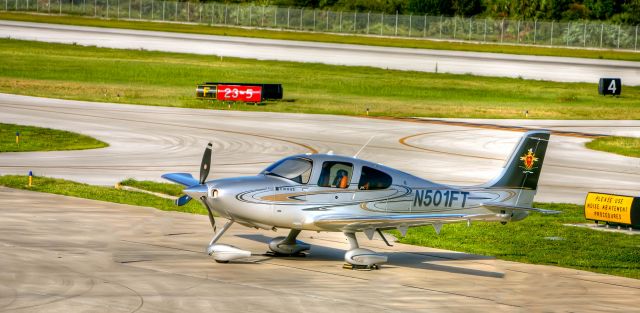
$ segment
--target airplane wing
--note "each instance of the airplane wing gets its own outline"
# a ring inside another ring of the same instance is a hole
[[[537,212],[543,214],[558,214],[563,213],[560,211],[550,210],[535,208],[522,207],[518,206],[513,206],[505,205],[497,203],[487,203],[482,205],[484,207],[490,210],[495,211],[518,211]]]
[[[317,217],[313,223],[323,228],[332,228],[344,231],[363,231],[369,229],[379,229],[383,230],[387,229],[400,228],[437,224],[451,223],[469,220],[480,220],[494,218],[496,214],[404,214],[392,215],[370,216],[338,215],[325,215]]]
[[[506,214],[515,211],[537,212],[543,214],[559,214],[559,211],[505,205],[497,203],[490,203],[481,205],[491,211],[490,213],[468,214],[455,213],[451,214],[403,214],[370,216],[344,215],[332,214],[315,217],[314,224],[320,227],[344,231],[363,231],[373,229],[379,229],[383,230],[397,228],[399,229],[417,226],[432,225],[438,229],[439,225],[464,221],[490,220],[495,221],[504,210]]]

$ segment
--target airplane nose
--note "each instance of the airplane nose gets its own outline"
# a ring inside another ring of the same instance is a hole
[[[190,197],[194,199],[199,199],[204,196],[206,197],[208,193],[208,186],[205,184],[201,184],[199,185],[195,185],[183,190],[184,193]]]

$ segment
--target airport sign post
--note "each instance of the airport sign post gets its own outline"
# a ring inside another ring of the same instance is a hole
[[[621,79],[619,78],[600,78],[599,82],[598,89],[600,95],[610,95],[619,96],[621,93]]]
[[[613,224],[617,224],[631,226],[640,226],[640,197],[626,196],[589,192],[585,201],[585,217],[587,220],[600,221]]]
[[[236,83],[227,83],[207,82],[196,87],[196,97],[203,99],[209,99],[223,101],[233,101],[251,103],[259,103],[271,99],[282,99],[283,95],[282,86],[279,84],[258,84]]]

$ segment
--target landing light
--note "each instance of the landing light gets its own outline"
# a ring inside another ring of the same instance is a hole
[[[216,189],[211,189],[210,192],[209,197],[212,198],[217,198],[218,196],[218,190]]]

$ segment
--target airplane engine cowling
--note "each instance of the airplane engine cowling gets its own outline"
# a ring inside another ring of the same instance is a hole
[[[281,254],[288,255],[294,255],[299,253],[310,249],[310,245],[304,242],[297,240],[293,243],[289,243],[285,241],[286,237],[280,236],[272,239],[269,244],[269,249],[274,252]]]

